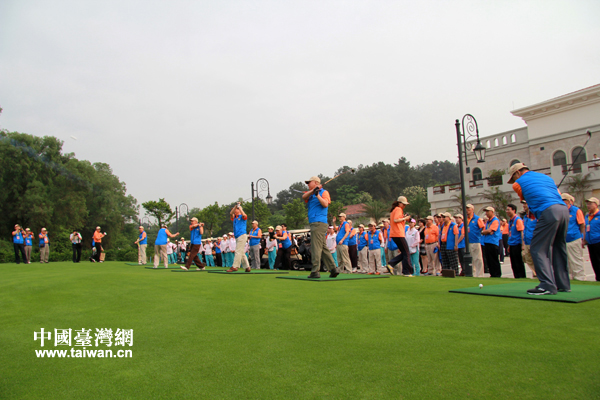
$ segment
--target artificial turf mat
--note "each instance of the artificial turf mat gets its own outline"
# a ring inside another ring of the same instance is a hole
[[[477,284],[473,287],[449,290],[452,293],[458,293],[491,296],[519,298],[534,300],[552,301],[559,302],[578,303],[598,299],[600,299],[600,286],[596,286],[575,284],[571,283],[571,292],[559,292],[555,295],[528,295],[527,290],[536,286],[536,281],[530,282],[518,282],[503,284],[489,285],[485,285],[480,289]]]
[[[163,269],[161,270],[170,269],[180,269],[180,266],[170,266],[167,268],[166,268],[163,266],[159,266],[156,268],[155,268],[151,266],[149,267],[144,267],[147,269]],[[127,264],[130,265],[139,265],[137,264]]]
[[[256,274],[289,274],[289,272],[287,271],[282,271],[260,270],[253,270],[250,272],[245,272],[244,270],[240,269],[238,271],[234,272],[218,271],[220,270],[212,271],[208,271],[209,273],[226,274],[232,275],[239,274],[249,275]]]
[[[209,272],[206,270],[202,270],[192,269],[188,270],[178,269],[173,269],[175,270],[171,270],[171,272]]]
[[[294,276],[278,277],[276,278],[283,279],[289,279],[309,281],[314,281],[318,282],[331,281],[356,280],[365,279],[388,278],[390,276],[363,275],[339,274],[336,278],[330,278],[329,275],[321,275],[321,278],[318,279],[308,278],[308,275],[298,276]]]
[[[28,265],[0,264],[0,399],[8,399],[249,399],[312,399],[493,400],[516,399],[586,400],[599,398],[598,359],[600,349],[600,302],[594,301],[576,305],[483,296],[459,296],[447,292],[451,289],[508,283],[513,279],[420,277],[383,279],[376,284],[361,279],[351,284],[308,285],[267,276],[263,278],[224,278],[217,274],[201,274],[192,280],[179,274],[149,273],[138,267],[125,268],[123,262],[106,262],[99,268],[85,268],[67,261]],[[77,349],[73,346],[54,346],[54,329],[90,330],[92,345],[86,349],[123,349],[94,343],[97,328],[119,329],[133,329],[133,358],[37,358],[34,350]],[[33,335],[43,328],[53,336],[42,348]],[[307,272],[289,271],[289,275],[307,276]],[[598,286],[594,281],[580,284]]]

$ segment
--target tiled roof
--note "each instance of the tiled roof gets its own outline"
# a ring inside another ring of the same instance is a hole
[[[346,206],[346,210],[345,212],[348,216],[360,214],[365,213],[365,205],[366,204],[362,203],[360,204],[350,205]]]

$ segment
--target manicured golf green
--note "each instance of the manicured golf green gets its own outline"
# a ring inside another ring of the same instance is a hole
[[[514,283],[511,279],[416,277],[395,277],[342,282],[338,284],[308,284],[264,274],[250,279],[228,279],[217,273],[191,274],[153,273],[144,268],[115,262],[74,264],[65,262],[36,265],[0,264],[0,398],[90,398],[309,399],[593,399],[599,396],[598,363],[600,352],[600,300],[575,304],[483,296],[466,296],[447,292],[452,289]],[[109,348],[102,344],[87,349],[132,349],[132,358],[37,358],[34,350],[55,349],[52,341],[41,347],[33,334],[41,330],[110,328],[133,329],[133,346]],[[300,276],[307,272],[290,272]]]

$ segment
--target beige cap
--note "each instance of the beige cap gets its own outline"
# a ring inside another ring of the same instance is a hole
[[[600,205],[600,201],[596,198],[595,197],[591,197],[591,198],[584,200],[587,202],[592,202],[598,205]]]
[[[223,238],[227,238],[227,235],[225,234],[224,233]]]
[[[567,193],[563,193],[562,192],[561,197],[563,200],[568,200],[573,202],[575,201],[574,197]]]
[[[279,225],[277,226],[276,226],[275,230],[277,230],[281,231],[282,229],[283,228]]]
[[[194,221],[198,222],[198,219],[195,217],[194,217],[190,219],[192,220],[190,221]]]
[[[345,213],[341,213],[337,216],[342,217],[346,217],[346,214]]]
[[[399,196],[397,199],[397,201],[403,204],[407,205],[410,203],[406,200],[408,199],[404,196]]]
[[[493,207],[489,206],[484,208],[483,207],[483,211],[490,211],[495,212],[495,209]]]
[[[383,224],[380,224],[376,227],[381,228],[385,227],[384,226]]]
[[[521,200],[522,205],[523,204],[527,204],[526,200]]]
[[[254,220],[253,222],[252,220],[252,224],[257,224],[258,226],[258,221]]]
[[[228,235],[233,236],[234,235],[233,232],[229,232]]]
[[[434,218],[432,217],[434,216],[428,216],[427,215],[426,220],[431,220],[432,222]]]
[[[185,240],[184,237],[181,237],[180,240]]]
[[[459,218],[464,219],[463,215],[461,214],[455,214],[454,216],[455,218]]]
[[[375,224],[371,222],[370,223],[369,221],[368,226],[375,226]]]
[[[318,176],[314,176],[312,177],[308,180],[305,181],[306,184],[308,184],[312,181],[314,181],[318,184],[322,183],[321,182],[320,178]]]
[[[364,228],[365,227],[364,224],[359,224],[359,229],[360,227]]]
[[[451,213],[447,212],[440,214],[444,217],[452,218],[452,217]]]
[[[516,163],[510,167],[509,172],[510,178],[507,183],[514,183],[515,179],[513,179],[513,175],[520,170],[524,168],[528,168],[525,164],[521,163]]]
[[[269,226],[268,229],[274,229],[274,227],[273,226]]]
[[[98,226],[97,225],[96,230],[100,230],[101,228],[102,227]]]
[[[473,208],[475,207],[471,204],[468,204],[467,203],[466,208]]]

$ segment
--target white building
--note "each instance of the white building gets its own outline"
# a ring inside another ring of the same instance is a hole
[[[511,193],[515,204],[519,200],[512,189],[512,185],[506,183],[510,177],[506,174],[510,166],[520,161],[531,169],[551,176],[558,185],[566,174],[568,175],[560,188],[562,192],[567,191],[570,176],[589,173],[590,188],[585,191],[585,196],[600,197],[600,160],[594,160],[594,154],[600,154],[600,84],[539,103],[512,111],[512,114],[523,119],[527,126],[525,127],[481,138],[481,143],[487,148],[484,163],[477,163],[472,152],[468,152],[468,167],[462,166],[465,178],[466,193],[478,214],[482,214],[481,209],[491,203],[479,196],[482,192],[496,187],[503,192]],[[456,199],[461,196],[460,183],[427,188],[428,197],[433,213],[443,212],[447,210],[458,210],[460,206]],[[505,174],[494,179],[488,179],[494,170],[503,170]],[[588,138],[587,130],[591,131],[591,138],[580,156],[576,158]]]

